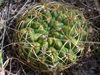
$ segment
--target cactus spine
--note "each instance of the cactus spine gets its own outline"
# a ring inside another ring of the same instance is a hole
[[[19,32],[16,32],[15,37],[15,42],[21,42],[24,44],[18,44],[18,48],[17,50],[21,59],[22,59],[27,63],[36,68],[40,68],[38,64],[40,63],[45,66],[41,68],[44,70],[51,70],[49,69],[55,70],[59,69],[60,70],[66,69],[68,64],[70,64],[77,61],[78,57],[79,57],[82,55],[84,48],[85,43],[81,41],[86,41],[87,31],[87,25],[83,22],[85,22],[85,19],[81,13],[77,10],[72,8],[65,4],[57,2],[50,2],[48,3],[42,3],[34,5],[32,8],[28,9],[28,12],[24,12],[24,16],[26,17],[20,17],[18,20],[16,28]],[[38,67],[35,66],[38,65]]]

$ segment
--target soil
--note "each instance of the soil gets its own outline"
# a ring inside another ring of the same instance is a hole
[[[16,24],[16,20],[20,15],[21,11],[22,12],[28,7],[37,2],[43,1],[47,1],[45,0],[5,0],[1,0],[2,4],[0,6],[0,21],[2,24],[0,26],[0,39],[1,42],[0,45],[1,48],[3,43],[3,49],[2,57],[4,65],[4,68],[2,75],[4,75],[3,73],[5,73],[5,75],[44,75],[48,75],[48,73],[39,72],[31,69],[28,65],[23,63],[22,61],[18,59],[15,53],[15,46],[14,48],[15,43],[13,43],[13,34],[15,30],[14,29]],[[86,54],[85,55],[82,59],[82,61],[78,62],[77,61],[77,65],[73,65],[73,66],[67,69],[62,72],[57,72],[57,75],[100,75],[100,46],[99,42],[100,30],[100,15],[99,17],[100,12],[99,7],[100,1],[96,0],[95,1],[93,0],[59,0],[60,1],[68,3],[75,6],[76,7],[81,11],[82,11],[88,23],[89,21],[90,23],[90,27],[88,31],[89,31],[88,39],[92,42],[89,43],[90,46],[88,48],[86,44],[85,50]],[[4,36],[3,35],[5,26],[2,25],[6,25],[6,30]],[[50,1],[55,1],[53,0],[47,0]],[[4,40],[2,44],[3,37],[4,39]],[[52,75],[51,73],[50,75]]]

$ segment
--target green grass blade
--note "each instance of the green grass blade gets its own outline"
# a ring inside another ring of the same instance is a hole
[[[1,0],[0,1],[0,6],[1,4]]]

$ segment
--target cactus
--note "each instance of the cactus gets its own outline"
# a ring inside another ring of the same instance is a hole
[[[19,31],[15,34],[14,38],[14,42],[23,42],[20,44],[18,44],[18,49],[17,49],[19,56],[23,61],[27,63],[33,67],[40,68],[38,64],[39,63],[40,63],[45,66],[44,67],[42,66],[43,71],[44,70],[48,70],[52,69],[53,70],[57,70],[59,67],[59,70],[63,70],[63,69],[67,68],[67,65],[77,61],[80,56],[82,55],[84,48],[85,44],[81,41],[86,41],[87,34],[87,30],[88,26],[83,22],[85,22],[85,18],[83,16],[80,11],[71,7],[68,7],[68,5],[62,3],[56,2],[50,2],[48,3],[41,3],[37,5],[35,5],[29,9],[28,8],[28,12],[24,12],[24,16],[20,17],[17,21],[18,25],[17,23],[16,29]],[[38,67],[35,66],[38,65]]]

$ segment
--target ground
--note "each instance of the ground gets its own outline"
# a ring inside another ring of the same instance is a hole
[[[13,43],[13,34],[16,23],[16,20],[20,14],[22,12],[26,9],[24,8],[31,6],[31,4],[34,4],[36,2],[45,1],[47,0],[5,0],[1,0],[0,11],[0,42],[1,40],[0,46],[2,50],[3,47],[2,55],[3,55],[2,57],[4,65],[3,69],[1,74],[4,75],[5,72],[5,75],[15,75],[13,74],[20,75],[46,75],[48,74],[38,72],[33,70],[25,64],[20,60],[17,57],[15,53],[14,47],[15,43]],[[82,61],[77,63],[77,65],[71,67],[62,72],[57,73],[57,75],[100,75],[100,45],[99,41],[100,29],[99,23],[100,25],[100,15],[99,17],[100,11],[100,4],[99,6],[100,1],[96,0],[59,0],[60,1],[68,3],[75,6],[76,7],[81,11],[82,11],[86,19],[90,26],[88,30],[89,33],[88,38],[90,41],[88,43],[90,46],[87,47],[87,44],[86,47],[86,53],[84,57],[83,56]],[[52,1],[54,0],[50,0],[48,1]],[[4,37],[4,41],[3,39]]]

